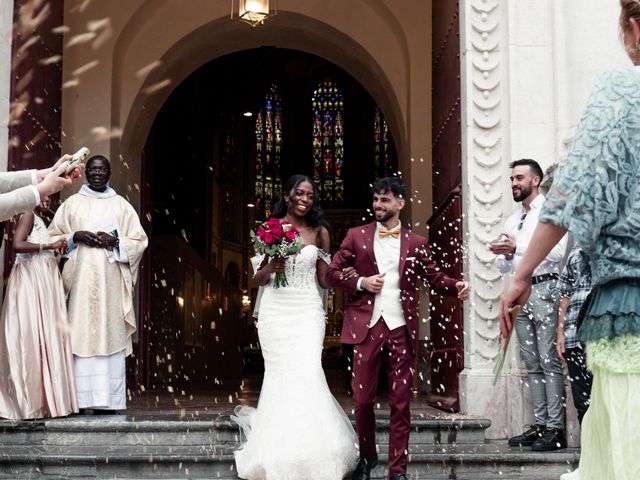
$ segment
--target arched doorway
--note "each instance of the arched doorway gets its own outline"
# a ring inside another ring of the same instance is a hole
[[[362,222],[370,202],[370,183],[378,177],[397,171],[397,154],[392,134],[383,112],[363,86],[343,69],[318,56],[296,50],[265,47],[230,54],[210,61],[191,74],[176,87],[158,112],[144,148],[144,185],[149,187],[142,207],[149,220],[151,259],[147,285],[150,313],[142,327],[148,344],[141,349],[150,352],[149,361],[142,363],[148,388],[199,383],[235,388],[245,374],[259,371],[259,351],[250,311],[257,289],[251,278],[249,230],[268,215],[283,179],[296,172],[313,176],[322,188],[322,202],[333,229],[334,249],[348,227]],[[339,340],[343,297],[339,292],[330,296],[324,361],[328,376],[348,384],[348,374]],[[240,273],[239,286],[227,279],[229,271]]]

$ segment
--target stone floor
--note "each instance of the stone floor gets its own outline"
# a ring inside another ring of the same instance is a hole
[[[130,394],[127,410],[116,415],[76,415],[61,419],[14,422],[0,421],[0,479],[118,478],[123,479],[236,479],[233,451],[238,445],[237,427],[228,418],[237,404],[257,405],[262,375],[255,374],[246,378],[240,388],[225,388],[208,385],[191,385],[155,391],[139,390]],[[560,474],[575,469],[580,451],[568,449],[550,453],[539,453],[507,447],[505,442],[486,442],[483,432],[490,422],[460,414],[444,412],[428,405],[424,396],[416,396],[412,401],[412,425],[409,473],[411,479],[450,480],[556,480]],[[385,466],[389,411],[382,393],[377,410],[381,465],[373,472],[372,479],[387,479]],[[343,373],[328,371],[328,382],[337,400],[352,418],[352,403]]]
[[[175,416],[186,415],[190,416],[203,415],[229,415],[237,404],[256,406],[258,401],[262,379],[259,373],[245,377],[240,388],[226,388],[218,386],[204,385],[190,385],[182,387],[172,387],[161,391],[157,390],[149,391],[142,389],[130,393],[125,414],[132,415],[142,414],[146,415]],[[327,374],[329,386],[336,399],[348,414],[353,413],[353,402],[347,391],[347,386],[342,373],[329,370]],[[411,409],[413,414],[445,419],[470,418],[463,414],[449,413],[427,405],[425,395],[417,395],[411,399]],[[378,413],[388,412],[385,392],[380,393],[376,407]]]

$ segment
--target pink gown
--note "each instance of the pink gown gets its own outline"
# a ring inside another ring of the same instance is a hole
[[[9,278],[0,319],[0,417],[11,419],[24,419],[65,416],[78,411],[77,406],[72,354],[68,329],[66,304],[62,281],[55,256],[50,249],[41,252],[17,254],[15,264]],[[33,227],[27,241],[36,244],[50,242],[45,223],[35,214]]]

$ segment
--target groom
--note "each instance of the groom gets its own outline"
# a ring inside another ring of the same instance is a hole
[[[385,358],[389,389],[388,397],[391,411],[389,439],[389,474],[391,480],[406,480],[407,459],[410,428],[410,393],[419,319],[417,310],[419,283],[427,282],[432,290],[444,295],[455,296],[462,300],[469,298],[469,284],[448,277],[431,258],[426,239],[401,226],[399,215],[405,204],[406,188],[398,177],[387,177],[379,180],[373,185],[373,210],[377,221],[350,229],[328,268],[325,280],[330,287],[343,289],[351,294],[346,306],[341,341],[346,344],[354,344],[352,386],[360,451],[360,460],[352,476],[352,480],[369,480],[371,470],[377,463],[374,407],[379,369]],[[347,278],[341,272],[348,267],[354,267],[358,276]]]

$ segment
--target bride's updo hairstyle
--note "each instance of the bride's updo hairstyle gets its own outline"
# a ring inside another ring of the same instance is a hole
[[[306,223],[313,228],[323,226],[328,228],[328,224],[324,218],[323,212],[319,204],[318,190],[313,180],[307,175],[297,174],[290,177],[284,182],[282,190],[283,193],[274,206],[272,216],[278,218],[283,218],[287,214],[288,206],[283,195],[287,194],[292,197],[296,188],[303,182],[307,182],[311,184],[313,188],[314,196],[313,204],[305,216]]]

